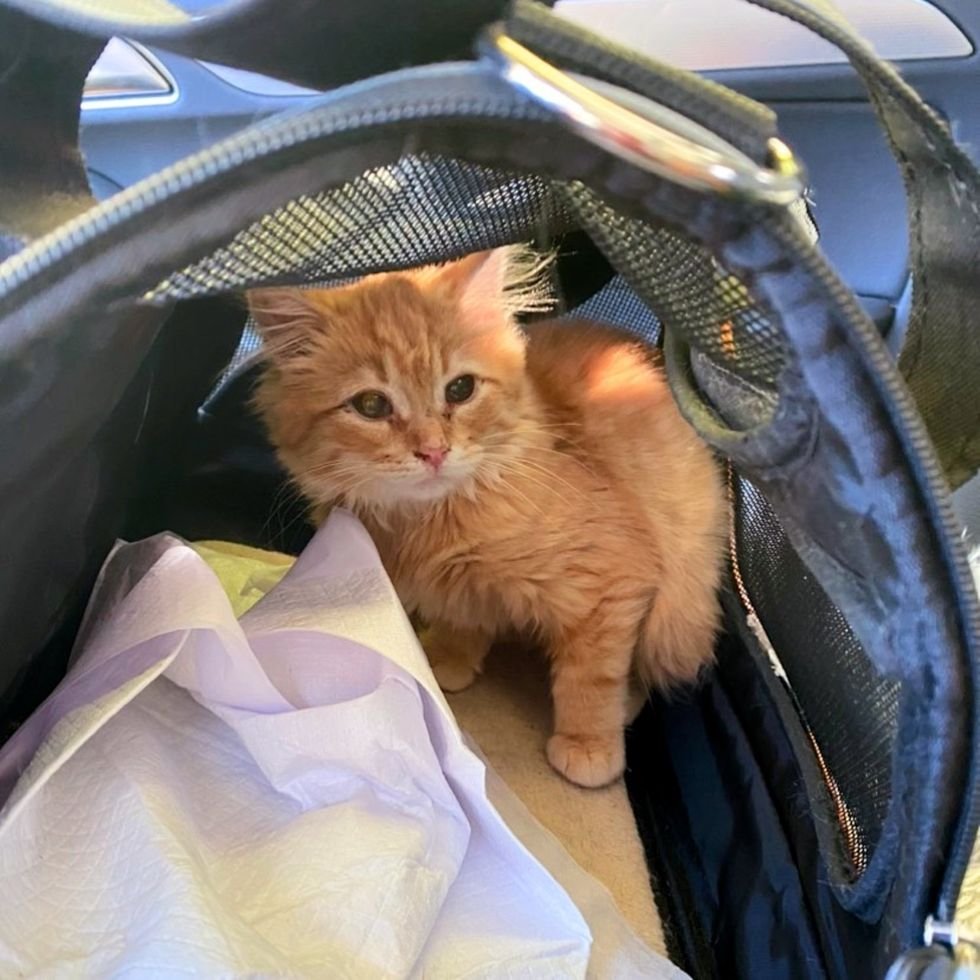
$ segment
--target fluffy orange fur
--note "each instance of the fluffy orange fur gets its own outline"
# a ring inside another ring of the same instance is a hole
[[[267,368],[256,399],[279,455],[320,520],[338,502],[354,510],[368,527],[405,606],[428,624],[422,640],[443,689],[457,691],[474,681],[494,639],[514,632],[538,639],[550,657],[555,728],[546,750],[552,765],[576,784],[597,787],[618,778],[624,767],[623,733],[643,686],[666,688],[693,681],[711,658],[719,616],[716,592],[721,575],[726,507],[721,479],[713,458],[678,413],[653,354],[630,335],[588,322],[545,322],[522,330],[513,319],[512,250],[495,250],[444,266],[369,277],[354,285],[330,290],[269,289],[250,292],[249,304],[266,341]],[[380,392],[392,407],[386,418],[366,419],[355,408],[358,394]],[[459,404],[447,400],[446,385],[463,375],[475,379],[473,395]]]

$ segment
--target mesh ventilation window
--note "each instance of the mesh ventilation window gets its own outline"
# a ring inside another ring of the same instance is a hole
[[[644,339],[648,343],[655,346],[660,343],[662,330],[660,321],[620,276],[616,276],[591,297],[568,313],[567,317],[593,320],[628,330]]]
[[[795,695],[805,712],[806,720],[847,805],[855,819],[870,856],[879,838],[891,798],[893,751],[898,719],[899,685],[880,677],[847,623],[793,549],[765,499],[750,483],[739,479],[736,494],[737,544],[741,571],[748,594],[788,676]]]
[[[721,268],[703,248],[676,232],[620,215],[584,186],[574,183],[561,188],[569,208],[610,260],[654,310],[666,329],[679,332],[690,346],[720,366],[753,384],[774,390],[787,355],[780,330],[774,318],[754,304],[741,282]]]
[[[657,312],[654,321],[680,333],[693,347],[749,382],[774,388],[786,356],[777,324],[753,303],[737,279],[727,274],[701,247],[673,231],[622,217],[579,183],[551,183],[440,157],[406,156],[395,164],[376,168],[339,187],[300,197],[249,226],[210,256],[173,274],[147,295],[147,300],[163,302],[243,289],[250,286],[300,282],[328,284],[374,272],[440,262],[476,251],[521,241],[551,242],[556,235],[576,227],[586,230],[644,302],[633,305]],[[647,311],[636,324],[623,324],[650,338],[659,337],[659,326],[651,326]]]
[[[378,167],[341,186],[294,200],[240,232],[230,243],[203,260],[170,276],[146,297],[149,301],[168,301],[237,290],[261,284],[307,282],[330,283],[379,271],[431,264],[473,252],[550,235],[569,225],[569,217],[546,182],[512,175],[447,159],[411,156],[389,166]]]

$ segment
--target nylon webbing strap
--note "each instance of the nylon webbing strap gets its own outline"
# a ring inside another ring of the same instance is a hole
[[[729,89],[694,74],[648,58],[631,49],[604,39],[554,14],[537,0],[513,0],[506,26],[507,34],[553,64],[566,70],[577,71],[639,93],[711,129],[757,162],[764,163],[769,154],[768,140],[777,135],[776,116],[769,108]]]
[[[980,171],[953,140],[946,126],[890,66],[877,58],[869,46],[849,29],[838,13],[824,0],[748,0],[800,23],[840,48],[847,55],[866,88],[902,172],[909,206],[911,271],[913,287],[911,316],[899,366],[916,400],[950,482],[955,489],[980,469],[980,290]]]

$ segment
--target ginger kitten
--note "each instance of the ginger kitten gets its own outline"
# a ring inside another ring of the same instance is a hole
[[[429,625],[422,639],[437,679],[446,691],[459,691],[473,682],[494,639],[514,631],[540,640],[550,657],[555,731],[547,745],[548,760],[567,779],[590,788],[614,781],[624,770],[623,728],[631,718],[631,686],[669,687],[693,681],[712,655],[719,614],[716,592],[721,576],[726,507],[722,481],[711,454],[682,419],[649,350],[628,334],[587,322],[546,322],[521,330],[512,315],[523,291],[511,289],[521,251],[502,248],[439,267],[371,276],[354,285],[329,290],[265,289],[249,292],[250,308],[264,336],[267,366],[256,400],[281,459],[321,520],[337,502],[353,509],[367,526],[405,606]]]

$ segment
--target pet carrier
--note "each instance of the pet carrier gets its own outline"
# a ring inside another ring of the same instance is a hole
[[[878,330],[820,252],[798,210],[806,179],[767,108],[704,79],[613,47],[532,3],[328,2],[245,0],[193,18],[165,0],[82,4],[53,0],[6,0],[0,19],[2,138],[0,152],[0,530],[0,689],[8,733],[58,683],[93,580],[114,541],[166,530],[297,551],[307,538],[301,521],[267,519],[283,477],[247,402],[254,375],[240,291],[258,285],[330,283],[526,240],[556,252],[563,307],[626,326],[662,343],[669,383],[683,413],[728,468],[732,513],[726,629],[711,678],[687,699],[650,704],[629,732],[627,784],[672,958],[696,978],[950,977],[973,943],[959,903],[977,832],[978,606],[949,492],[980,466],[980,338],[973,326],[980,299],[980,177],[941,119],[826,7],[797,0],[754,0],[761,7],[798,21],[844,51],[864,84],[905,179],[914,288],[908,332],[897,364]],[[331,91],[311,106],[258,124],[94,206],[77,145],[82,81],[107,38],[117,35]]]

